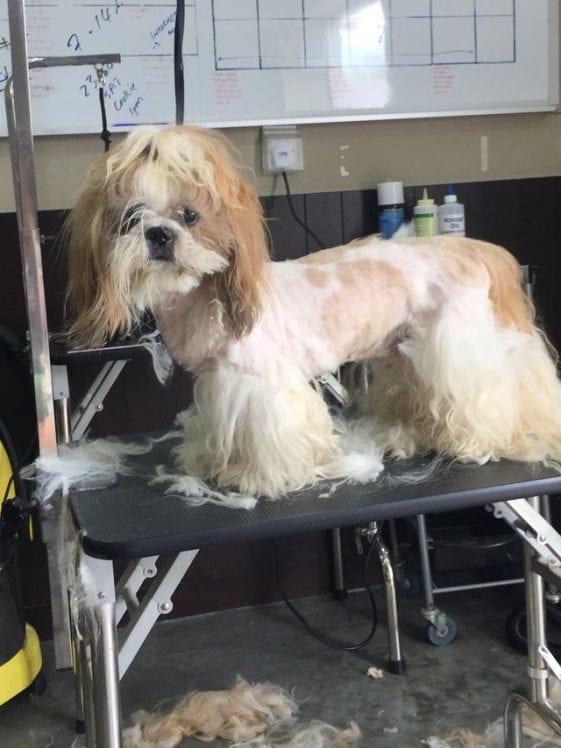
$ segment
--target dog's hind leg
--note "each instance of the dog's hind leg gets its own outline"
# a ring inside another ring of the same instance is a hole
[[[413,434],[412,442],[422,451],[429,449],[465,461],[483,462],[504,458],[532,461],[560,460],[561,454],[561,387],[554,362],[540,332],[530,324],[528,332],[519,330],[513,325],[502,326],[497,320],[491,303],[480,288],[465,291],[463,299],[444,308],[431,323],[419,329],[399,346],[400,354],[409,360],[410,369],[402,362],[402,369],[409,372],[409,390],[406,378],[397,389],[393,399],[397,409],[398,421],[410,427],[402,429],[403,434]]]
[[[431,432],[426,422],[431,420],[431,415],[427,408],[428,400],[428,390],[422,383],[411,361],[406,356],[396,353],[385,358],[368,362],[371,381],[366,391],[357,398],[358,410],[372,420],[370,429],[373,439],[383,453],[402,458],[429,451],[432,447],[427,441],[427,433]]]

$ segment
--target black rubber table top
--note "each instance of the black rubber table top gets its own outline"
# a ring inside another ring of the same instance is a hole
[[[271,537],[361,524],[367,522],[473,507],[504,500],[561,492],[561,474],[544,466],[505,461],[483,465],[452,465],[442,467],[429,479],[415,485],[399,481],[399,476],[425,465],[427,460],[418,459],[394,461],[388,464],[386,472],[377,481],[365,484],[340,483],[334,488],[328,483],[288,495],[276,501],[260,499],[253,510],[234,509],[210,504],[192,506],[183,497],[164,494],[164,487],[148,485],[157,465],[171,464],[170,451],[175,442],[166,441],[155,445],[149,454],[129,459],[139,474],[122,478],[112,487],[71,492],[70,504],[76,526],[82,537],[83,548],[90,555],[105,559],[137,558],[199,548],[212,544]]]

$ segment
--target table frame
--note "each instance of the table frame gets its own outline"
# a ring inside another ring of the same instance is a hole
[[[120,681],[159,617],[172,609],[172,594],[196,557],[198,550],[192,549],[164,557],[148,556],[131,562],[116,586],[113,577],[113,560],[99,559],[89,555],[80,546],[78,566],[82,579],[87,580],[77,606],[71,606],[74,630],[77,634],[78,669],[82,676],[81,698],[85,722],[87,748],[121,748]],[[508,699],[505,710],[505,745],[509,748],[522,748],[521,710],[525,706],[543,717],[555,733],[561,735],[561,709],[549,699],[548,681],[551,676],[561,678],[561,667],[547,647],[544,610],[544,578],[559,583],[561,576],[561,536],[539,513],[539,495],[497,502],[486,507],[504,521],[518,534],[524,545],[524,572],[528,626],[528,691],[514,691]],[[373,506],[374,540],[379,543],[378,556],[382,563],[389,614],[388,622],[390,661],[403,662],[400,645],[393,573],[388,553],[376,532],[375,511]],[[116,626],[127,611],[131,620],[118,631]],[[138,595],[139,589],[148,579],[151,583],[140,601]]]

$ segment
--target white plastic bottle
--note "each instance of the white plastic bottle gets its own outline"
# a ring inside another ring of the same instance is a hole
[[[432,198],[428,198],[427,189],[424,188],[422,199],[419,199],[413,210],[413,214],[415,233],[416,237],[427,237],[436,235],[438,230],[437,211],[437,207]]]
[[[447,193],[444,198],[444,203],[438,209],[439,232],[442,234],[465,236],[465,212],[464,205],[458,202],[451,185],[449,185]]]

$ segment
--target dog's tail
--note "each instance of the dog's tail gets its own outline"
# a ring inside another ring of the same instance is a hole
[[[518,262],[511,253],[499,246],[486,242],[473,240],[469,242],[469,252],[486,270],[490,278],[489,297],[493,306],[495,317],[501,327],[510,327],[530,335],[534,330],[535,308],[524,288],[522,270]]]
[[[559,359],[559,353],[548,337],[542,326],[536,320],[536,311],[533,301],[528,294],[521,266],[511,253],[499,246],[486,242],[472,241],[471,248],[478,260],[487,270],[490,280],[489,297],[492,302],[496,319],[501,327],[512,328],[524,333],[541,338],[553,363],[557,366]]]

